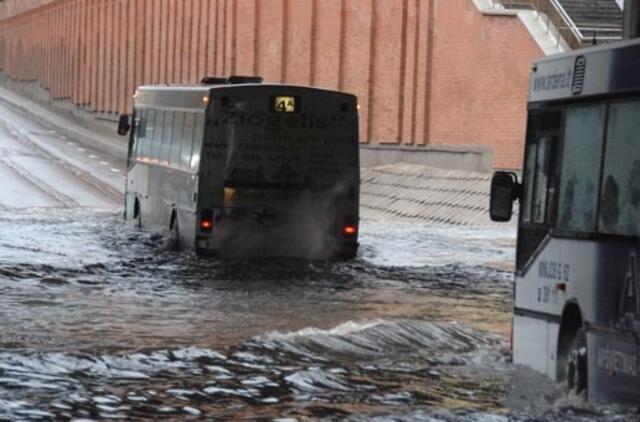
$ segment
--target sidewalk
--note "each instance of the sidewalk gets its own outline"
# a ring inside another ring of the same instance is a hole
[[[57,112],[52,108],[44,106],[33,100],[27,98],[1,85],[0,86],[0,101],[15,109],[19,110],[34,120],[43,121],[53,126],[70,138],[105,152],[119,159],[125,160],[127,153],[127,138],[118,136],[116,132],[116,124],[113,125],[113,135],[110,134],[103,128],[97,126],[91,128],[62,116],[62,112]]]

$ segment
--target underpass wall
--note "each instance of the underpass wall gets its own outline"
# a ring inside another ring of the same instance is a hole
[[[362,143],[376,145],[421,147],[446,145],[484,147],[492,151],[494,167],[520,168],[530,61],[543,54],[516,16],[485,16],[468,0],[58,0],[35,2],[31,9],[17,8],[16,0],[5,0],[5,10],[0,9],[0,68],[12,81],[37,82],[56,101],[65,101],[95,113],[131,112],[131,96],[138,85],[164,83],[196,83],[205,75],[262,75],[266,81],[314,85],[351,92],[359,96]]]

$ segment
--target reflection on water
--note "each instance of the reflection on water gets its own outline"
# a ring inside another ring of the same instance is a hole
[[[164,237],[127,230],[113,211],[51,211],[0,215],[0,308],[3,314],[0,335],[0,419],[102,418],[257,417],[327,418],[336,419],[367,417],[434,420],[491,420],[541,418],[556,421],[573,415],[574,404],[551,407],[545,402],[539,410],[520,416],[518,406],[509,404],[513,380],[534,379],[535,373],[510,366],[505,338],[509,331],[511,296],[511,274],[484,263],[505,261],[512,256],[512,244],[499,236],[484,250],[477,244],[480,231],[452,233],[449,246],[442,230],[430,241],[427,228],[416,228],[412,239],[403,227],[403,247],[431,242],[441,265],[425,264],[422,257],[399,256],[393,248],[393,226],[380,226],[368,232],[363,224],[363,257],[352,262],[328,263],[295,260],[223,261],[200,259],[189,253],[178,254],[163,249]],[[535,380],[533,392],[516,387],[521,401],[532,402],[556,384]],[[590,416],[605,420],[609,410],[598,408]],[[612,414],[630,416],[616,410]]]

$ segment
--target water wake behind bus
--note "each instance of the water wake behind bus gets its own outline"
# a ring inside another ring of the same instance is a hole
[[[347,262],[319,262],[299,260],[219,260],[198,258],[193,253],[167,250],[164,235],[132,231],[121,224],[119,211],[78,209],[0,213],[0,308],[4,310],[0,341],[0,419],[105,418],[178,418],[197,416],[228,418],[282,417],[323,419],[368,418],[419,420],[520,420],[520,405],[508,403],[512,384],[532,384],[538,388],[523,391],[527,404],[542,397],[542,411],[524,411],[523,421],[531,415],[543,415],[542,420],[556,420],[590,411],[596,420],[606,420],[608,409],[583,410],[571,403],[554,408],[555,398],[546,399],[544,391],[556,385],[542,382],[531,372],[509,365],[507,339],[511,304],[511,274],[494,263],[511,254],[509,237],[493,233],[493,240],[481,242],[487,234],[475,229],[448,231],[439,227],[363,222],[362,253],[358,259]],[[424,247],[412,255],[409,247],[429,243],[439,260],[427,260]],[[629,415],[616,409],[612,415]]]

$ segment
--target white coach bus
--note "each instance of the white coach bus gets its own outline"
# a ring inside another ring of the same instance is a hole
[[[359,156],[357,100],[355,96],[340,92],[300,86],[261,84],[261,78],[245,77],[205,78],[200,85],[183,86],[161,85],[140,87],[136,92],[133,119],[123,114],[118,131],[125,136],[131,128],[125,201],[125,218],[145,230],[171,231],[176,242],[201,254],[213,254],[225,257],[295,257],[311,259],[347,259],[356,256],[359,218]]]

